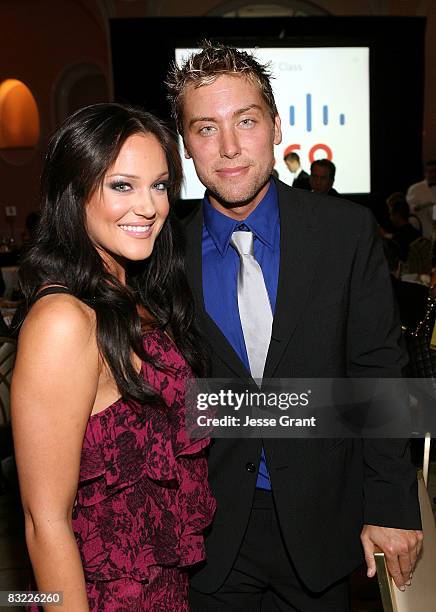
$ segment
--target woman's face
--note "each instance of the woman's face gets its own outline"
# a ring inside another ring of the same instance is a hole
[[[168,190],[169,173],[165,153],[154,134],[133,134],[124,143],[114,164],[107,171],[100,189],[97,189],[87,203],[86,210],[87,230],[89,236],[105,262],[110,272],[124,283],[125,277],[125,265],[127,261],[137,261],[145,259],[151,255],[155,241],[164,224],[169,211]]]

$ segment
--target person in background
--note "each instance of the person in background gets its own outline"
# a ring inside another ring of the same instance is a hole
[[[404,196],[403,199],[398,199],[389,207],[390,219],[393,227],[392,238],[400,247],[400,258],[404,263],[407,259],[409,249],[409,245],[416,240],[421,237],[421,232],[414,227],[412,225],[409,220],[410,216],[410,208]]]
[[[398,243],[391,239],[383,239],[383,249],[391,275],[390,277],[394,293],[399,309],[401,324],[406,328],[413,329],[424,317],[426,309],[427,298],[429,290],[426,286],[419,283],[403,281],[400,276],[401,268],[401,248]]]
[[[281,126],[267,68],[246,52],[206,41],[202,49],[186,59],[182,66],[174,64],[167,81],[176,126],[183,138],[186,158],[192,158],[199,179],[206,188],[204,199],[185,224],[187,275],[195,297],[197,322],[211,346],[212,376],[218,379],[234,379],[244,385],[268,379],[351,377],[400,377],[405,357],[399,345],[400,328],[394,309],[388,271],[371,213],[363,207],[332,197],[327,207],[323,195],[289,187],[270,176],[274,163],[274,146],[281,143]],[[406,440],[316,439],[308,432],[306,439],[249,438],[214,438],[208,454],[212,489],[217,499],[217,513],[207,537],[207,562],[192,576],[190,602],[192,612],[270,610],[320,612],[349,610],[347,576],[362,562],[364,550],[369,576],[375,575],[374,548],[378,546],[387,553],[388,567],[398,587],[404,589],[410,578],[421,544],[416,472],[409,458]]]
[[[21,266],[20,275],[28,312],[20,331],[12,387],[12,422],[18,472],[26,526],[26,540],[38,590],[63,592],[63,609],[78,612],[112,612],[116,610],[158,610],[187,612],[188,567],[204,559],[203,530],[211,522],[215,504],[207,485],[206,439],[189,440],[185,431],[185,384],[195,374],[204,375],[206,362],[192,320],[191,296],[183,273],[183,264],[170,209],[178,194],[181,178],[181,164],[174,137],[160,121],[145,111],[115,104],[98,104],[79,110],[67,120],[50,141],[42,179],[41,221],[34,241]]]
[[[391,194],[386,198],[386,205],[389,216],[392,207],[394,203],[398,202],[404,202],[405,198],[407,200],[403,192],[398,191]],[[422,237],[422,225],[420,220],[415,214],[411,213],[409,215],[409,221],[414,228],[418,230]],[[410,206],[409,209],[410,212]]]
[[[309,181],[309,174],[302,169],[300,162],[300,158],[298,154],[294,151],[290,151],[288,147],[284,152],[284,161],[288,169],[293,176],[293,180],[292,187],[309,190],[311,189]]]
[[[311,164],[311,173],[309,179],[311,190],[321,194],[339,197],[339,193],[333,188],[335,178],[336,170],[334,163],[327,159],[322,159],[316,160]]]
[[[422,227],[422,233],[424,238],[432,239],[432,237],[436,215],[436,160],[430,160],[425,163],[424,169],[425,175],[424,180],[418,182],[410,186],[406,194],[406,198],[411,210],[420,220]]]

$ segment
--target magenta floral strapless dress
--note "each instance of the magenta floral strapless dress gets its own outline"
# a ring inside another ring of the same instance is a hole
[[[145,406],[132,407],[120,400],[102,411],[90,417],[83,444],[78,492],[73,514],[73,527],[84,567],[90,610],[97,612],[183,612],[188,610],[188,568],[205,559],[203,531],[211,523],[215,509],[215,502],[208,487],[205,450],[209,440],[189,440],[185,432],[185,385],[192,372],[173,342],[160,330],[154,330],[144,335],[145,350],[168,368],[164,373],[147,364],[142,364],[146,381],[161,394],[167,406],[167,410]]]

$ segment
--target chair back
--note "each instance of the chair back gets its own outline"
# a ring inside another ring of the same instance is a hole
[[[418,238],[409,245],[407,260],[403,268],[404,273],[422,275],[431,274],[432,264],[432,241],[423,237]]]

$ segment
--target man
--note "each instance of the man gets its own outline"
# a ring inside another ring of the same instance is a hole
[[[175,66],[167,82],[176,122],[184,141],[186,158],[193,158],[197,174],[207,190],[202,206],[185,222],[187,275],[195,298],[198,324],[211,347],[212,375],[217,378],[305,378],[355,376],[398,376],[404,360],[397,344],[399,331],[393,312],[388,274],[370,213],[359,206],[333,199],[329,208],[320,196],[291,188],[270,177],[274,162],[273,147],[281,142],[281,128],[267,70],[246,52],[205,43],[203,50],[190,57],[180,70]],[[373,550],[376,545],[387,553],[390,570],[401,587],[410,577],[421,539],[416,490],[416,475],[407,458],[406,444],[399,440],[383,441],[291,439],[214,439],[209,456],[209,474],[218,509],[207,543],[207,563],[191,578],[191,609],[195,612],[233,610],[243,611],[300,610],[318,612],[349,610],[345,578],[362,560],[361,536],[370,575],[375,573]]]
[[[339,197],[338,192],[333,187],[335,177],[336,169],[335,165],[329,159],[322,159],[316,160],[311,164],[311,173],[309,179],[311,189],[317,193]]]
[[[392,238],[398,245],[400,249],[400,257],[401,261],[406,262],[410,244],[421,237],[421,232],[412,226],[409,221],[410,213],[410,209],[408,204],[404,197],[401,201],[400,198],[391,205],[389,213],[391,222],[393,227]]]
[[[436,160],[428,160],[425,165],[425,176],[424,180],[410,186],[407,192],[406,197],[412,211],[421,221],[423,237],[432,239],[433,230],[436,211]]]
[[[298,154],[294,151],[290,150],[288,146],[284,153],[284,160],[287,167],[293,176],[293,180],[292,187],[294,187],[309,190],[311,189],[309,181],[309,177],[308,173],[303,170],[300,163],[300,158]]]
[[[384,238],[383,243],[383,248],[390,272],[392,286],[399,309],[399,314],[402,325],[409,329],[415,328],[418,323],[424,319],[426,308],[428,293],[428,288],[420,283],[403,281],[400,276],[401,264],[401,250],[398,244],[393,240]]]

